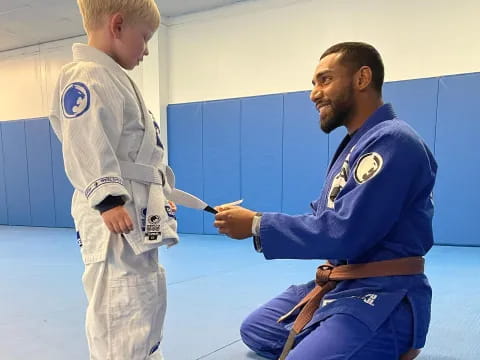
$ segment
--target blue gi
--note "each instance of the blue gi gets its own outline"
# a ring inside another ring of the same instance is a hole
[[[261,220],[260,237],[264,255],[268,259],[329,259],[332,264],[360,263],[425,255],[433,245],[432,222],[433,210],[432,193],[437,167],[434,157],[417,133],[405,122],[396,118],[391,105],[387,104],[380,107],[354,134],[346,136],[334,155],[321,196],[312,203],[313,213],[294,216],[278,213],[264,213]],[[372,278],[339,282],[335,289],[326,295],[313,318],[296,338],[295,347],[288,356],[287,360],[395,359],[411,348],[420,348],[424,346],[430,319],[431,288],[425,275]],[[295,306],[315,285],[313,281],[303,285],[290,287],[282,294],[253,312],[241,326],[242,341],[254,351],[270,359],[278,358],[296,316],[280,324],[275,321]]]

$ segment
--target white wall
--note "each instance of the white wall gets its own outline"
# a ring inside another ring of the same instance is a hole
[[[480,71],[480,48],[478,20],[480,5],[479,0],[309,0],[262,0],[239,4],[209,12],[176,18],[170,23],[170,103],[176,103],[284,92],[309,89],[313,70],[321,53],[329,46],[341,41],[366,41],[376,46],[384,58],[387,81]]]
[[[71,46],[77,42],[85,43],[87,39],[85,35],[80,37],[48,43],[0,53],[0,121],[46,117],[49,111],[55,86],[61,67],[72,60]],[[143,63],[132,71],[127,72],[139,87],[145,99],[147,105],[160,125],[163,143],[167,145],[167,132],[166,109],[168,102],[168,28],[162,24],[149,43],[150,55],[145,58]]]
[[[71,48],[74,43],[87,43],[86,35],[80,37],[57,41],[0,53],[0,121],[45,117],[48,113],[57,79],[62,66],[72,61],[72,53]],[[154,103],[152,111],[159,116],[161,111],[158,104],[159,88],[156,83],[159,76],[158,53],[158,38],[156,34],[150,43],[152,56],[146,58],[144,63],[128,73],[143,92],[145,86],[148,92],[147,98]]]
[[[62,66],[72,60],[71,45],[75,42],[86,42],[85,36],[53,42],[0,53],[0,121],[34,118],[46,116],[49,108],[58,74]]]
[[[480,71],[480,43],[478,37],[477,15],[480,11],[480,3],[476,0],[288,0],[255,0],[237,4],[211,11],[167,20],[169,26],[162,25],[150,44],[151,55],[145,59],[145,63],[131,74],[141,89],[147,104],[161,124],[164,139],[166,143],[166,104],[304,90],[310,88],[311,75],[318,58],[327,47],[339,41],[358,40],[370,42],[378,48],[383,55],[386,67],[386,81]],[[53,87],[60,67],[71,59],[71,43],[86,40],[81,37],[0,53],[0,121],[47,116]]]
[[[36,117],[45,111],[44,86],[44,76],[43,67],[41,64],[39,47],[35,46],[0,54],[0,120],[6,120],[24,118]]]
[[[141,79],[133,79],[139,84],[141,80],[141,86],[139,85],[146,103],[160,125],[162,141],[167,149],[167,107],[169,98],[168,71],[168,29],[166,25],[161,24],[159,29],[155,35],[149,43],[149,56],[145,57],[142,66],[137,68],[138,75],[137,78],[141,77]]]

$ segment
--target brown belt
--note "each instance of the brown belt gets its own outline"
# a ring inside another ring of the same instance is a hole
[[[408,275],[415,275],[424,273],[424,265],[425,261],[423,257],[409,257],[397,259],[359,264],[354,264],[335,266],[328,263],[318,267],[316,275],[316,287],[302,299],[291,311],[279,318],[278,323],[291,316],[297,310],[302,308],[295,321],[286,342],[279,360],[284,360],[294,345],[295,338],[311,320],[315,312],[319,307],[321,301],[325,294],[334,289],[338,281],[377,277]]]

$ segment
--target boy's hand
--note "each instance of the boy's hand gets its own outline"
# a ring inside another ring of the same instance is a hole
[[[127,211],[124,206],[118,206],[102,213],[101,215],[105,224],[110,231],[117,234],[125,233],[127,234],[134,229],[133,223],[128,212]]]
[[[174,213],[177,211],[177,207],[175,203],[172,201],[168,200],[169,205],[171,209]]]

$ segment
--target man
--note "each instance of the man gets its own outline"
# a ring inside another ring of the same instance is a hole
[[[433,245],[432,225],[433,205],[431,198],[437,166],[432,154],[420,137],[403,121],[397,119],[391,106],[382,102],[384,70],[380,55],[372,46],[363,43],[350,42],[334,45],[323,54],[313,76],[311,98],[320,114],[320,127],[326,134],[340,126],[345,126],[348,132],[332,159],[321,195],[312,205],[312,214],[294,216],[278,213],[259,213],[240,207],[221,207],[214,223],[220,232],[238,240],[254,235],[255,248],[268,259],[331,259],[327,264],[319,267],[315,281],[290,288],[249,315],[242,325],[241,333],[244,343],[258,354],[270,359],[304,360],[375,359],[390,360],[414,359],[424,345],[430,319],[431,289],[423,272],[423,257]]]

